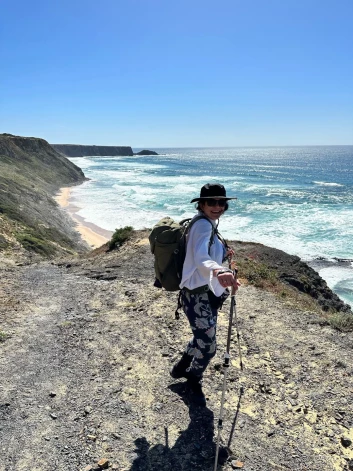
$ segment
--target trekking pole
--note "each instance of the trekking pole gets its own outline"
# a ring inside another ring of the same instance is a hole
[[[237,340],[238,348],[239,359],[240,363],[240,368],[242,372],[243,369],[243,365],[241,349],[240,344],[240,335],[238,321],[236,306],[235,292],[234,295],[232,295],[233,306],[235,323],[236,329]],[[236,277],[237,271],[234,267],[234,270],[233,270]],[[230,344],[230,340],[229,338],[229,342]]]
[[[236,313],[235,287],[233,285],[231,292],[231,302],[229,319],[227,340],[226,351],[224,355],[224,361],[223,365],[224,369],[224,373],[222,395],[220,413],[218,423],[218,433],[217,440],[216,453],[214,467],[214,471],[217,471],[219,449],[220,435],[223,428],[223,414],[225,394],[227,376],[230,360],[230,349],[231,335],[233,320],[234,315],[236,322],[237,335],[239,348],[240,364],[241,371],[243,368],[242,360],[239,342],[239,337],[240,339],[238,328]],[[235,262],[232,262],[230,258],[229,267],[233,272],[235,278],[236,280],[237,270],[235,266]]]

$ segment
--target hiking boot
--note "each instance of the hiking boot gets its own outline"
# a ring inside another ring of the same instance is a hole
[[[192,400],[194,404],[204,407],[206,406],[206,398],[202,390],[202,376],[197,376],[191,373],[186,373],[187,380],[187,384],[192,393]]]
[[[178,379],[183,377],[187,378],[186,373],[186,369],[189,368],[191,362],[193,357],[188,355],[187,353],[184,353],[179,362],[175,364],[170,372],[171,377],[175,379]]]

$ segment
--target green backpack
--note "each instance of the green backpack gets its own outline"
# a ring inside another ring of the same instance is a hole
[[[154,255],[154,264],[156,280],[155,287],[164,288],[168,291],[178,291],[182,276],[183,266],[186,254],[186,236],[194,223],[200,219],[205,219],[209,221],[212,226],[212,232],[209,248],[213,242],[214,235],[217,231],[207,217],[200,215],[191,220],[191,218],[177,222],[168,216],[162,219],[153,227],[149,237],[151,251]]]

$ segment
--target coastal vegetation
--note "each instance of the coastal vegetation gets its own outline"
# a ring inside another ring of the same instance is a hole
[[[336,312],[329,315],[328,318],[329,324],[336,329],[343,332],[353,332],[353,315],[348,313],[346,313]]]
[[[279,281],[276,271],[270,268],[264,263],[258,262],[247,257],[238,261],[238,269],[241,277],[246,279],[247,282],[257,287],[262,288],[273,288]]]
[[[125,242],[132,236],[134,230],[133,227],[129,226],[124,226],[126,227],[116,229],[112,236],[111,240],[109,242],[108,247],[109,245],[109,250],[113,250],[119,247]]]

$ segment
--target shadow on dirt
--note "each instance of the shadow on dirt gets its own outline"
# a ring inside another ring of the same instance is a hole
[[[152,448],[145,437],[140,438],[135,441],[136,448],[134,451],[138,456],[134,461],[129,471],[192,471],[196,470],[211,471],[214,469],[214,464],[216,448],[216,444],[214,438],[214,414],[210,409],[196,406],[188,401],[188,397],[183,382],[169,386],[172,391],[181,396],[184,402],[189,408],[190,421],[187,429],[181,432],[179,437],[171,449],[169,445],[168,430],[165,426],[165,443],[155,445]],[[221,470],[228,457],[228,452],[226,448],[221,447],[219,454],[219,464],[217,470]]]

